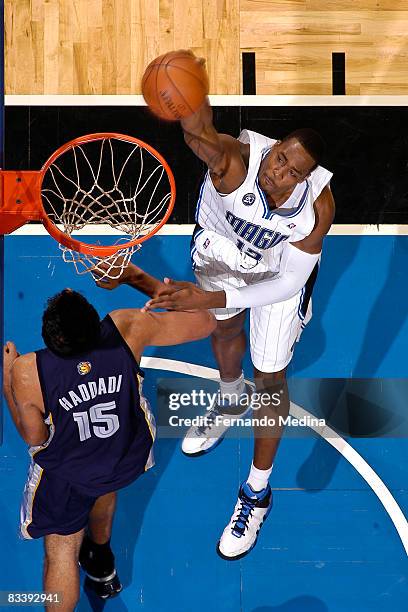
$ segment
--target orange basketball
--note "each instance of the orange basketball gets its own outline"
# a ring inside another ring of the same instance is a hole
[[[146,69],[142,79],[142,91],[144,99],[153,113],[161,118],[174,121],[193,114],[199,107],[208,93],[208,77],[204,66],[192,55],[186,51],[175,51],[164,54],[152,61]]]

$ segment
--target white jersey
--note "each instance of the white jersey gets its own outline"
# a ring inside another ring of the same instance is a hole
[[[295,242],[303,239],[311,233],[315,225],[314,202],[331,179],[332,173],[319,166],[302,183],[297,184],[287,201],[276,209],[270,210],[265,195],[259,185],[258,175],[261,162],[276,141],[250,130],[242,130],[239,140],[250,145],[250,152],[247,176],[239,188],[230,194],[223,195],[216,191],[208,171],[201,188],[196,213],[196,221],[200,227],[225,237],[235,245],[242,255],[241,266],[266,272],[273,276],[278,273],[285,242]]]

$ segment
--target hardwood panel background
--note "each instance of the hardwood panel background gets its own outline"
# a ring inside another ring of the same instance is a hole
[[[5,42],[6,94],[140,94],[140,82],[144,67],[156,56],[169,50],[188,47],[207,58],[211,94],[240,94],[242,90],[240,61],[242,51],[256,51],[257,94],[331,94],[331,52],[346,52],[346,93],[354,95],[377,94],[408,94],[408,0],[5,0]]]

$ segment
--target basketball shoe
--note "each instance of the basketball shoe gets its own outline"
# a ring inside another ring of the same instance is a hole
[[[258,492],[253,491],[252,487],[245,481],[240,488],[236,505],[233,514],[220,539],[217,546],[217,552],[224,560],[234,560],[239,559],[249,553],[256,543],[261,526],[271,510],[273,502],[271,489],[269,483],[265,489]]]
[[[103,546],[99,545],[95,545],[89,537],[85,535],[80,551],[79,558],[79,562],[81,566],[87,574],[84,585],[87,588],[91,590],[99,597],[103,599],[107,599],[116,596],[123,588],[116,571],[115,566],[115,558],[110,548],[109,544]]]
[[[238,419],[246,416],[251,409],[250,398],[254,388],[247,383],[244,392],[241,396],[242,400],[235,404],[231,404],[228,400],[214,401],[213,405],[206,413],[203,417],[203,424],[199,426],[193,426],[188,429],[183,440],[181,448],[184,454],[190,456],[198,456],[207,453],[212,450],[221,442],[230,426],[234,425]]]

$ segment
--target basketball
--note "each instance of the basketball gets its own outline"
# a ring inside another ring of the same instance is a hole
[[[147,68],[142,79],[142,94],[151,111],[160,118],[174,121],[179,120],[192,114],[199,108],[208,93],[208,77],[204,65],[193,55],[186,51],[175,51],[164,54],[152,61]]]

